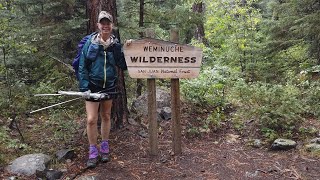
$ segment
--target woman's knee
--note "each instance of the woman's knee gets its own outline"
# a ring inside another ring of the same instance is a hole
[[[111,117],[111,115],[107,113],[100,114],[101,116],[101,120],[106,122],[110,121]]]
[[[93,126],[97,124],[98,117],[94,116],[90,117],[87,117],[87,126]]]

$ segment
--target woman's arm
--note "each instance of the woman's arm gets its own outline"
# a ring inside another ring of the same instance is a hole
[[[123,50],[120,44],[116,44],[115,47],[116,45],[115,50],[115,54],[116,60],[115,58],[116,64],[116,65],[122,69],[123,70],[127,70],[127,67],[124,55]]]
[[[90,44],[91,43],[86,43],[82,50],[79,63],[79,73],[78,71],[79,79],[79,88],[81,92],[84,92],[90,89],[88,87],[89,85],[89,78],[88,65],[86,57],[87,56],[88,44]],[[89,39],[88,41],[90,41]]]

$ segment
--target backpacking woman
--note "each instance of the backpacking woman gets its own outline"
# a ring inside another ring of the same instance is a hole
[[[111,95],[101,99],[92,99],[90,96],[86,97],[85,105],[87,116],[87,133],[89,144],[89,158],[87,162],[87,167],[91,168],[95,167],[100,157],[101,162],[105,162],[109,161],[109,142],[108,142],[111,125],[111,119],[110,121],[112,102],[113,97],[112,92],[116,91],[117,72],[116,67],[117,66],[124,70],[126,69],[126,65],[123,52],[122,53],[121,45],[117,39],[112,35],[113,23],[113,19],[111,15],[104,11],[100,11],[98,18],[98,32],[93,34],[86,42],[83,46],[79,62],[79,87],[81,92],[87,92],[84,94],[97,93],[111,93]],[[97,124],[99,112],[101,117],[101,143],[99,147],[97,141],[98,137],[98,131]]]

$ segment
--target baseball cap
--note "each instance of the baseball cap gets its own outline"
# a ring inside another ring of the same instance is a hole
[[[100,22],[103,18],[107,18],[110,22],[113,22],[113,19],[111,15],[105,11],[101,11],[99,14],[98,18],[98,22]]]

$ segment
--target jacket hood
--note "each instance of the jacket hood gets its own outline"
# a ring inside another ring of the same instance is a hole
[[[94,34],[91,39],[91,43],[95,44],[102,45],[104,46],[105,45],[100,42],[100,37],[99,33],[95,34]],[[105,47],[105,49],[111,46],[112,46],[117,43],[119,42],[117,38],[112,34],[110,37],[110,45],[109,43],[108,47]]]

